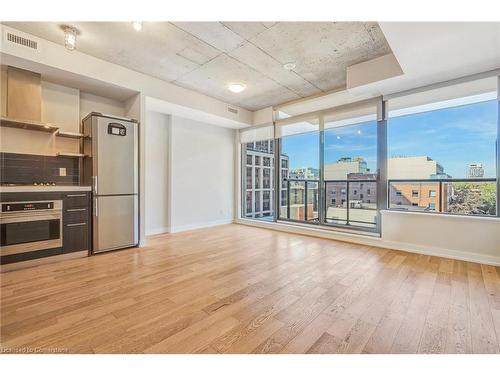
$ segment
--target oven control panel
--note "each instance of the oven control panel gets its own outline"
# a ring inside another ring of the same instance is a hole
[[[1,208],[1,212],[17,212],[24,211],[43,210],[47,210],[54,209],[54,202],[21,202],[19,203],[16,202],[12,203],[2,203]]]

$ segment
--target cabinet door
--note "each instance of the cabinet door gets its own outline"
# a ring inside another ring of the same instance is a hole
[[[84,221],[86,222],[67,223],[64,224],[63,238],[63,253],[67,253],[86,250],[89,250],[89,227],[88,222]]]
[[[90,203],[89,194],[85,192],[73,192],[69,193],[65,193],[64,196],[64,209],[80,208],[85,207],[89,207]]]

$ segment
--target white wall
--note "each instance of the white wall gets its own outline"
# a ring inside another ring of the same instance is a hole
[[[169,123],[170,117],[164,114],[148,111],[146,114],[146,123],[147,128],[145,144],[145,234],[149,235],[168,232],[170,227],[168,211],[169,207],[168,202],[168,188],[169,184],[168,175],[169,150],[168,146],[169,128]]]
[[[382,211],[382,240],[389,246],[393,245],[398,248],[410,251],[421,252],[448,257],[494,264],[500,264],[500,220],[495,218],[459,216],[388,211]]]
[[[125,112],[124,103],[113,99],[107,98],[84,92],[80,92],[80,118],[82,119],[92,112],[99,112],[104,114],[116,116],[121,117],[125,117]]]
[[[234,130],[215,126],[178,117],[172,116],[171,121],[170,157],[171,205],[170,230],[174,232],[232,222],[233,218],[233,201],[234,163]]]

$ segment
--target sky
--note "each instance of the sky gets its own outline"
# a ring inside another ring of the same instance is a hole
[[[497,101],[490,101],[392,118],[388,120],[388,157],[407,156],[427,156],[444,166],[444,172],[455,178],[466,178],[466,165],[473,163],[482,163],[486,177],[496,177],[495,148],[497,125]],[[368,122],[325,131],[325,163],[334,163],[341,157],[350,157],[363,156],[371,171],[376,171],[376,122]],[[282,151],[290,157],[290,168],[309,167],[319,168],[319,134],[314,132],[282,138]]]

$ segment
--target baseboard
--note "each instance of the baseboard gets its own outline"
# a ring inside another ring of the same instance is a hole
[[[166,227],[162,227],[151,229],[147,231],[146,232],[146,236],[150,236],[160,234],[166,233],[170,232],[170,227],[164,226]]]
[[[235,223],[263,228],[297,234],[360,244],[414,253],[447,258],[478,263],[496,266],[500,266],[500,257],[475,253],[471,253],[451,249],[435,248],[399,242],[386,241],[379,237],[337,232],[333,230],[328,230],[316,228],[306,228],[295,225],[291,225],[282,223],[266,222],[261,222],[254,220],[240,219],[236,219]]]
[[[198,229],[206,228],[221,225],[229,224],[233,223],[233,219],[223,219],[225,220],[220,220],[208,222],[191,224],[187,225],[175,226],[171,226],[170,229],[170,233],[176,233],[181,232]]]
[[[409,252],[420,254],[440,257],[471,262],[485,264],[495,266],[500,266],[500,257],[482,254],[465,252],[463,251],[423,246],[406,243],[386,241],[382,241],[380,247],[399,250]]]

